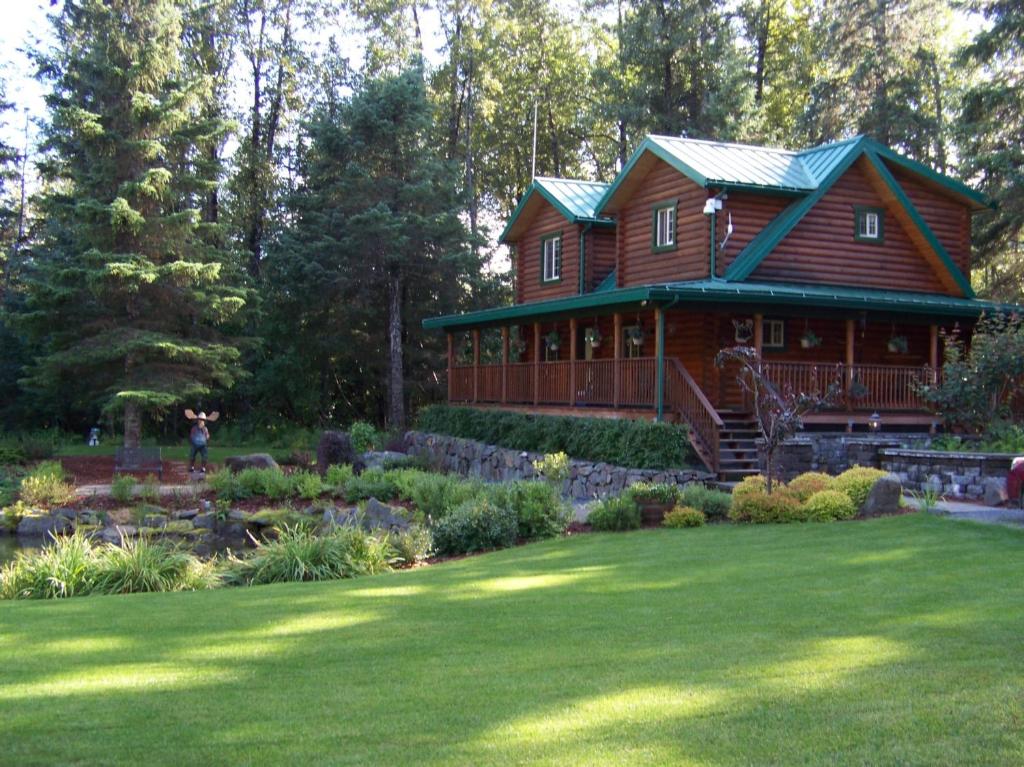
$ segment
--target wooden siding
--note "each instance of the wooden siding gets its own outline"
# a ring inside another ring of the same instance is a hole
[[[721,244],[727,233],[728,217],[731,212],[734,231],[723,249],[717,247],[716,260],[716,274],[722,276],[735,257],[749,244],[752,239],[792,202],[793,198],[774,195],[757,194],[748,192],[729,192],[722,209],[716,217],[717,245]]]
[[[971,220],[968,206],[944,193],[937,191],[918,177],[900,168],[890,167],[898,182],[954,262],[970,280],[970,254]]]
[[[587,235],[587,256],[588,278],[587,290],[592,291],[612,272],[616,264],[616,234],[614,228],[594,228]]]
[[[524,235],[516,244],[516,302],[521,303],[558,298],[575,295],[579,293],[579,226],[568,221],[546,200]],[[542,271],[541,238],[560,230],[562,234],[562,272],[560,282],[541,283]]]
[[[619,232],[618,243],[618,282],[621,287],[661,282],[699,279],[708,276],[708,221],[701,211],[708,193],[704,189],[659,159],[643,179],[636,193],[617,214]],[[670,198],[677,198],[676,250],[652,253],[653,205]]]
[[[860,168],[853,165],[753,272],[751,280],[833,284],[936,293],[949,293],[932,268],[915,246],[891,212],[885,211],[883,224],[884,242],[880,244],[859,242],[854,239],[854,205],[885,207]]]

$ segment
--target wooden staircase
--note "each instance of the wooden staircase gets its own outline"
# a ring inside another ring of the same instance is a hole
[[[757,447],[758,430],[752,414],[736,411],[722,410],[718,411],[723,423],[720,433],[718,479],[724,482],[736,482],[747,476],[759,473],[759,465]]]

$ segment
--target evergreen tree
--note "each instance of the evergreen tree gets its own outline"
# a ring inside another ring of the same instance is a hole
[[[40,59],[42,77],[52,85],[47,99],[53,118],[45,133],[49,190],[40,203],[47,227],[30,284],[26,322],[45,343],[45,351],[30,371],[24,385],[53,391],[65,385],[83,405],[123,414],[125,446],[139,445],[143,414],[158,414],[180,403],[196,403],[216,386],[230,386],[238,373],[238,351],[218,330],[244,303],[244,294],[228,285],[232,276],[219,253],[200,236],[200,211],[210,179],[201,178],[200,170],[207,170],[199,138],[223,128],[202,121],[202,96],[209,84],[183,78],[181,8],[171,0],[68,0],[53,20],[56,47]]]

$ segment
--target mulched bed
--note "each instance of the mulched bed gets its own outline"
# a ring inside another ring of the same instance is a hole
[[[114,477],[114,457],[106,455],[63,457],[59,459],[63,467],[74,478],[75,485],[98,484],[109,484]],[[185,462],[164,460],[162,464],[163,472],[162,484],[189,484],[190,480]],[[141,480],[147,476],[147,472],[124,472],[131,474]],[[212,471],[217,467],[210,465],[207,471]]]

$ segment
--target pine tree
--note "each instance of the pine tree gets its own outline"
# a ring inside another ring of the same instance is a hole
[[[223,127],[201,121],[202,97],[209,85],[183,78],[181,10],[172,0],[68,0],[53,19],[56,47],[40,58],[41,75],[52,87],[47,99],[53,119],[45,131],[47,160],[42,166],[49,190],[40,203],[48,226],[31,281],[25,322],[45,341],[46,349],[24,380],[25,386],[54,390],[66,385],[86,404],[123,415],[125,446],[139,445],[143,414],[156,415],[179,403],[196,403],[216,386],[230,386],[237,375],[239,353],[218,328],[244,305],[244,293],[228,285],[232,277],[219,252],[200,236],[200,211],[211,180],[198,173],[209,168],[201,154],[201,139]]]

